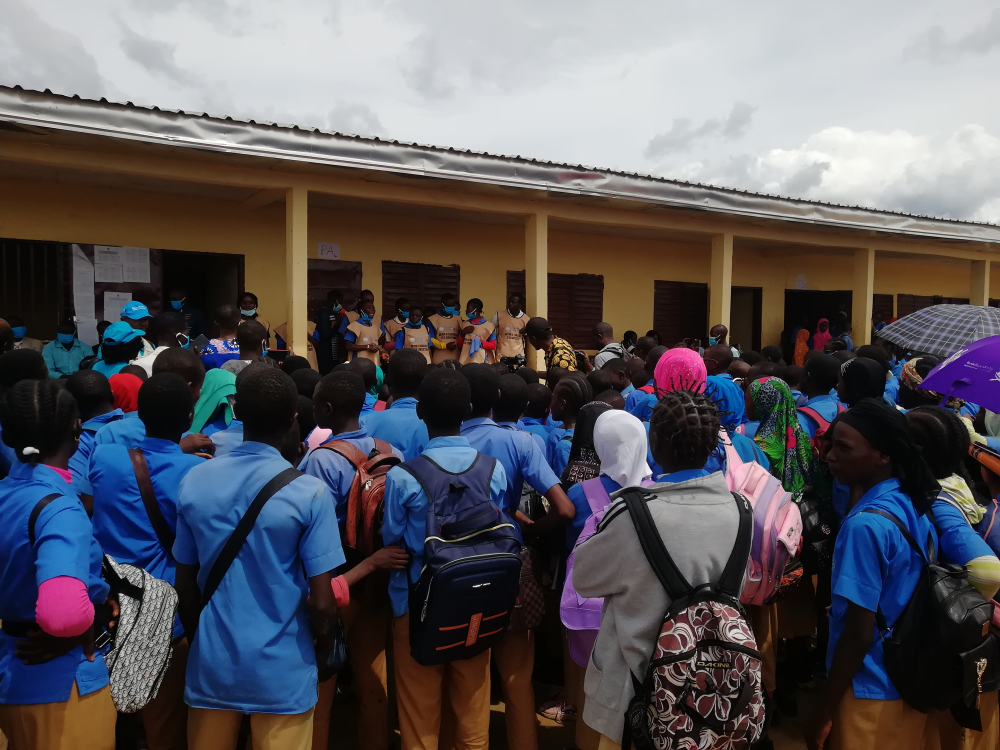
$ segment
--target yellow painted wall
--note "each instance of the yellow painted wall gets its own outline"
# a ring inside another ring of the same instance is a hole
[[[285,319],[285,210],[281,202],[251,212],[232,201],[61,183],[0,180],[0,236],[49,241],[157,247],[164,249],[245,254],[247,289],[259,295],[261,315],[276,325]],[[318,242],[340,243],[342,259],[363,262],[364,283],[381,301],[381,261],[388,260],[461,265],[461,298],[482,297],[487,313],[504,305],[507,271],[524,269],[524,228],[518,224],[489,224],[380,213],[310,207],[308,243],[310,257],[316,257]],[[549,237],[549,270],[556,273],[601,273],[605,280],[604,317],[619,335],[630,328],[642,333],[653,324],[653,289],[655,280],[706,282],[710,271],[710,246],[707,234],[704,243],[682,243],[553,230]],[[808,289],[836,290],[852,288],[852,256],[814,254],[770,257],[739,248],[734,252],[733,285],[763,288],[762,345],[778,342],[783,325],[784,289],[795,289],[798,274],[806,275]],[[969,263],[876,258],[874,293],[969,296]],[[1000,265],[992,267],[992,296],[1000,297]]]

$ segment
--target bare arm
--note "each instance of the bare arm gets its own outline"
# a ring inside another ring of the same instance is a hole
[[[339,614],[335,598],[331,586],[332,576],[327,572],[309,578],[310,593],[308,603],[312,633],[316,643],[317,654],[325,654],[329,652]],[[333,675],[326,672],[322,663],[318,663],[319,681],[324,681]]]
[[[811,726],[807,734],[808,747],[812,750],[823,750],[831,729],[833,717],[846,692],[851,689],[854,676],[859,670],[874,640],[875,613],[849,602],[843,631],[835,649],[825,693]]]
[[[178,563],[176,567],[175,586],[178,596],[178,612],[189,643],[193,643],[194,636],[199,622],[201,609],[201,593],[197,580],[199,565],[187,565]]]

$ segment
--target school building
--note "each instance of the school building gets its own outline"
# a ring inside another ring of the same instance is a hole
[[[508,290],[524,290],[529,314],[549,317],[558,333],[580,348],[593,349],[591,326],[603,318],[617,333],[656,328],[668,345],[685,337],[705,339],[711,324],[728,324],[732,341],[751,348],[778,343],[782,330],[842,310],[852,314],[855,344],[867,342],[873,308],[889,319],[938,301],[990,302],[993,257],[1000,252],[1000,227],[763,195],[608,170],[321,132],[310,129],[0,87],[0,315],[21,314],[35,337],[51,338],[61,316],[117,320],[115,306],[124,294],[161,310],[169,288],[179,284],[207,317],[245,289],[259,296],[259,312],[273,327],[287,321],[291,348],[302,351],[309,320],[331,286],[348,292],[348,305],[362,288],[372,288],[381,314],[400,295],[435,307],[443,290],[484,299],[486,316],[503,307]],[[93,291],[85,271],[93,263]]]

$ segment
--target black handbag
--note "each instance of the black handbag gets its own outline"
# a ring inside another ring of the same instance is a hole
[[[325,654],[317,654],[318,671],[321,676],[321,682],[337,674],[347,664],[347,655],[346,636],[342,619],[338,619],[329,648]]]
[[[832,569],[832,561],[839,521],[830,501],[819,497],[812,489],[806,489],[796,502],[799,508],[802,521],[802,546],[801,559],[806,572],[810,574],[829,573]]]

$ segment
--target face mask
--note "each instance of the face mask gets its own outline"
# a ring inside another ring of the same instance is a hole
[[[398,311],[398,316],[401,320],[405,321],[409,319],[410,312],[406,311],[400,311],[399,313]]]
[[[249,310],[245,310],[241,309],[241,313],[242,315],[247,317],[251,317],[256,314],[256,308]]]
[[[26,326],[18,326],[16,327],[12,327],[12,331],[15,338],[19,340],[24,338],[26,334],[27,330]]]
[[[261,356],[262,358],[267,356],[268,352],[268,345],[267,347],[268,342],[266,340],[262,340],[262,351]]]
[[[470,321],[479,318],[481,313],[478,310],[474,310],[472,313],[467,316]]]
[[[174,300],[171,301],[171,306],[174,310],[179,311],[183,309],[184,299],[178,301]]]
[[[717,338],[713,337],[709,337],[708,342],[709,340],[709,345],[712,346],[716,344],[717,342]]]
[[[190,337],[185,334],[177,334],[176,339],[182,348],[188,349],[190,345]]]
[[[57,333],[57,339],[61,344],[68,345],[73,343],[75,338],[75,334],[69,333],[71,334]]]
[[[455,316],[459,314],[459,309],[456,307],[443,307],[443,312],[447,315]]]
[[[363,324],[367,325],[372,322],[373,317],[363,312],[359,315],[359,319]]]
[[[342,310],[342,306],[338,301],[332,308],[333,312],[339,312]]]

